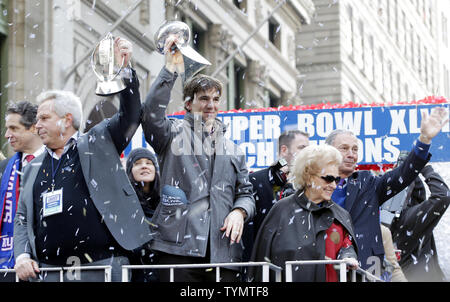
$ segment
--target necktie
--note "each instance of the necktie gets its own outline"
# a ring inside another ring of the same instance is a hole
[[[34,159],[36,157],[33,155],[27,155],[25,158],[25,159],[28,163]]]

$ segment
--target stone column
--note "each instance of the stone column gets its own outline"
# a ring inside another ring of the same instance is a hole
[[[24,99],[24,82],[25,62],[24,54],[25,32],[25,0],[8,1],[8,9],[9,21],[12,25],[10,28],[10,32],[8,42],[9,53],[8,67],[9,75],[8,73],[9,82],[5,85],[8,95],[8,101],[12,101],[15,102]]]
[[[142,25],[149,25],[150,23],[150,5],[149,0],[146,0],[142,2],[139,9],[139,20]]]
[[[211,74],[226,60],[228,56],[233,50],[233,43],[230,34],[219,24],[213,24],[209,27],[208,34],[208,45],[210,46],[207,50],[206,55],[212,65],[204,70],[205,73]],[[220,110],[226,110],[229,108],[227,100],[228,100],[228,92],[227,86],[229,85],[227,73],[228,67],[226,66],[215,76],[223,83],[223,90],[221,99],[223,100],[221,106]]]
[[[267,73],[266,66],[261,65],[259,61],[248,60],[247,74],[245,82],[246,91],[245,98],[246,104],[246,108],[254,108],[267,107],[269,104],[268,96],[266,94]]]

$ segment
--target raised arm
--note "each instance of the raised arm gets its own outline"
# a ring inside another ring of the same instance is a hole
[[[422,112],[421,130],[419,138],[415,143],[412,151],[402,165],[378,178],[376,185],[376,191],[379,198],[380,205],[408,186],[417,176],[430,159],[431,155],[429,151],[432,139],[440,132],[442,128],[448,121],[448,111],[443,107],[434,107],[429,115]]]
[[[150,144],[157,154],[159,154],[165,149],[172,138],[171,127],[171,123],[166,116],[166,109],[169,102],[171,91],[174,85],[177,75],[172,73],[163,67],[159,75],[152,85],[143,107],[142,111],[143,113],[141,121],[144,134],[146,141]]]
[[[166,116],[166,109],[171,97],[171,91],[178,75],[178,73],[184,72],[183,68],[184,68],[182,56],[179,50],[171,51],[170,50],[175,41],[172,37],[168,37],[165,45],[166,61],[165,65],[152,85],[143,107],[142,126],[146,141],[152,146],[156,153],[160,154],[168,145],[172,138],[171,123]]]
[[[114,115],[108,122],[108,129],[119,154],[123,151],[130,142],[136,131],[140,123],[141,109],[141,102],[139,88],[139,82],[135,71],[129,68],[126,68],[121,74],[127,87],[119,94],[120,102],[119,112]],[[131,59],[132,49],[132,44],[126,40],[119,37],[115,39],[115,51],[119,53],[119,55],[125,59],[124,66],[128,66],[129,60]]]

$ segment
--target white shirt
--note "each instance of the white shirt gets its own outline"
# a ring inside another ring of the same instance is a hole
[[[65,144],[63,154],[65,154],[69,148],[73,146],[77,141],[80,135],[79,131],[78,131],[74,133]],[[60,159],[53,150],[45,146],[45,150],[55,159],[58,160]]]

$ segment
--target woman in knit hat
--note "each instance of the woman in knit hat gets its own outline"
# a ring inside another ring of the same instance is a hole
[[[160,196],[160,181],[159,168],[155,154],[144,148],[138,148],[131,151],[126,162],[126,171],[130,181],[135,190],[148,221],[149,223],[159,202]],[[131,264],[138,265],[148,265],[157,264],[156,260],[157,256],[156,252],[151,250],[147,247],[137,250],[133,255],[129,257]],[[132,282],[151,282],[158,281],[158,270],[140,269],[132,271]]]
[[[126,163],[126,171],[131,183],[135,190],[140,201],[145,214],[149,220],[150,220],[159,202],[160,196],[160,183],[159,168],[155,154],[144,148],[138,148],[133,150],[132,150],[128,156]]]

